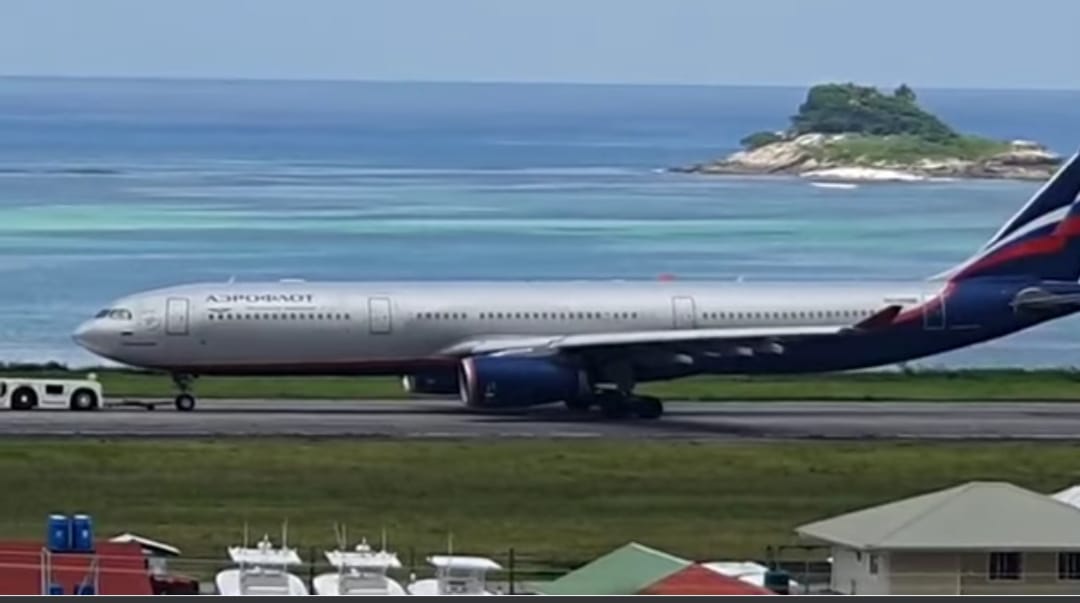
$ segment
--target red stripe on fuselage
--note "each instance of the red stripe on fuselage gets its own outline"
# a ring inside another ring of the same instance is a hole
[[[1007,262],[1036,255],[1051,255],[1063,251],[1068,239],[1080,236],[1080,216],[1070,214],[1065,217],[1050,233],[1028,241],[1019,241],[1006,246],[986,256],[970,266],[959,274],[956,278],[961,278]]]
[[[1078,236],[1080,236],[1080,216],[1076,216],[1070,214],[1060,223],[1054,231],[1054,235],[1062,236],[1068,238]]]
[[[1037,255],[1050,255],[1061,252],[1065,246],[1067,236],[1059,235],[1056,229],[1051,234],[1027,241],[1017,243],[999,250],[981,259],[953,278],[963,278],[986,269],[1011,261]]]
[[[896,325],[911,322],[923,317],[927,309],[936,303],[942,303],[949,298],[955,289],[956,283],[949,281],[939,293],[924,302],[905,311],[896,316],[891,324]]]

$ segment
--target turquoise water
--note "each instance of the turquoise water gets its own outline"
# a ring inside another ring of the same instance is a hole
[[[748,131],[779,126],[799,100],[798,89],[583,86],[65,80],[0,80],[0,350],[0,360],[89,362],[67,337],[77,323],[110,299],[141,289],[196,280],[258,279],[651,278],[666,272],[682,278],[817,278],[870,279],[923,278],[962,260],[1034,192],[1037,183],[977,182],[867,186],[851,191],[818,189],[789,178],[708,178],[661,173],[659,168],[724,154]],[[928,91],[923,100],[965,130],[996,136],[1036,138],[1067,154],[1080,139],[1080,93]],[[928,361],[936,365],[1072,365],[1080,321],[1067,320],[995,343]]]

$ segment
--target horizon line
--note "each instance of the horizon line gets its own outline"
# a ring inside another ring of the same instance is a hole
[[[887,88],[900,85],[862,82],[848,78],[824,79],[812,82],[799,83],[639,82],[619,82],[556,80],[451,79],[401,79],[367,78],[209,76],[135,75],[77,75],[0,73],[0,80],[43,80],[161,82],[244,83],[386,84],[509,86],[564,86],[589,87],[690,88],[747,88],[770,89],[804,89],[825,83],[851,83],[879,88]],[[1026,87],[921,85],[901,81],[916,90],[991,92],[1080,92],[1080,87]]]

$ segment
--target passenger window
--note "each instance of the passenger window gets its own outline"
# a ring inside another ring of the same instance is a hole
[[[49,395],[62,395],[64,391],[64,386],[59,384],[45,384],[45,393]]]

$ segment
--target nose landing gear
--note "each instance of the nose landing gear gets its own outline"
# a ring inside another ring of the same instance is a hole
[[[194,410],[196,403],[196,398],[191,391],[193,383],[195,379],[195,375],[173,374],[172,378],[180,392],[174,399],[174,405],[177,410],[186,412]]]

